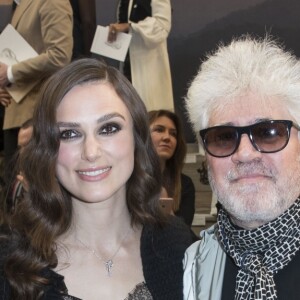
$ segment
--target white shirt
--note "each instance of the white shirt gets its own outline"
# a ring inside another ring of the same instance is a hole
[[[12,71],[12,66],[8,66],[7,72],[7,76],[8,80],[10,83],[14,83],[15,82]],[[20,5],[21,1],[22,0],[14,0],[14,2],[18,5]]]

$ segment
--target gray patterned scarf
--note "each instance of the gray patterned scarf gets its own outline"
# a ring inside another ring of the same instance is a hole
[[[277,299],[277,294],[273,276],[281,269],[288,264],[300,248],[300,199],[299,197],[291,207],[276,219],[253,230],[245,230],[236,228],[231,222],[227,213],[222,209],[219,211],[217,224],[218,224],[217,234],[221,245],[228,255],[232,257],[236,265],[240,268],[237,275],[236,281],[235,300],[252,300],[256,299],[265,300],[273,300]]]

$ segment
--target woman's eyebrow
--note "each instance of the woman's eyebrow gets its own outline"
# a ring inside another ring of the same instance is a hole
[[[124,120],[125,122],[125,117],[119,113],[108,113],[110,114],[106,114],[97,119],[97,123],[99,123],[107,121],[113,118],[118,117]]]
[[[75,122],[57,122],[57,124],[59,127],[63,127],[76,128],[80,126],[80,124]]]
[[[113,118],[118,117],[124,120],[125,122],[125,117],[119,113],[112,113],[104,115],[97,119],[97,123],[99,123],[107,121]],[[57,122],[57,125],[60,127],[64,127],[75,128],[80,127],[80,124],[75,122]]]

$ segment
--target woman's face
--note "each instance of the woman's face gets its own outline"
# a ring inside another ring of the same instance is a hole
[[[78,199],[85,202],[101,202],[113,198],[120,198],[125,200],[126,190],[126,184],[132,173],[134,166],[134,147],[133,124],[131,116],[127,108],[110,84],[97,82],[78,86],[75,87],[68,92],[62,100],[57,109],[57,121],[60,132],[60,144],[56,168],[57,177],[60,182],[71,194],[73,199]]]
[[[161,116],[154,120],[150,127],[152,140],[156,150],[161,160],[166,161],[173,156],[176,149],[177,143],[177,130],[175,125],[172,120],[165,116]]]

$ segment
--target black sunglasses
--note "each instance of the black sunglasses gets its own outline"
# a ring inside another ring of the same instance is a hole
[[[200,130],[200,135],[202,139],[205,150],[212,156],[217,157],[226,157],[230,156],[238,149],[242,134],[247,134],[254,148],[261,153],[272,153],[277,152],[285,148],[289,141],[290,135],[291,127],[295,127],[300,132],[300,126],[289,120],[267,120],[269,121],[264,121],[247,126],[240,127],[232,126],[216,126]]]

